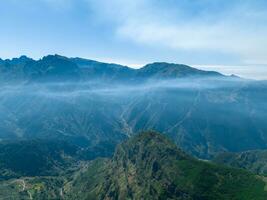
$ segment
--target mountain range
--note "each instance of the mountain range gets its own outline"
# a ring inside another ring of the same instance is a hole
[[[0,60],[0,70],[2,79],[10,81],[10,80],[44,81],[87,81],[93,79],[109,81],[133,81],[137,79],[159,78],[159,79],[184,77],[189,76],[222,76],[218,73],[198,70],[185,65],[162,63],[157,63],[149,64],[140,69],[133,69],[126,66],[115,64],[102,63],[96,61],[79,58],[69,58],[58,55],[48,55],[39,60],[34,60],[25,56],[18,58],[4,60]]]
[[[217,72],[200,70],[186,65],[160,62],[151,63],[139,69],[135,69],[125,66],[78,58],[69,58],[58,55],[48,55],[39,60],[34,60],[25,56],[18,58],[4,60],[0,59],[0,198],[9,199],[158,199],[266,199],[266,177],[267,121],[267,82],[244,79],[233,75],[227,76]]]
[[[57,55],[50,55],[36,61],[25,56],[8,60],[0,60],[1,91],[0,96],[0,140],[27,139],[40,139],[65,140],[84,149],[88,153],[85,157],[93,157],[91,149],[98,149],[98,155],[111,155],[115,147],[118,143],[140,131],[152,129],[159,131],[167,135],[184,150],[192,155],[206,159],[212,158],[219,153],[227,151],[236,152],[267,148],[267,127],[266,123],[267,115],[267,82],[247,80],[233,76],[225,76],[216,72],[203,71],[185,65],[164,63],[155,63],[149,64],[140,69],[135,69],[115,64],[110,64],[78,58],[69,58]]]

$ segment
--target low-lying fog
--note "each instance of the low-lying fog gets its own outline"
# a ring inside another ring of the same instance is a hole
[[[215,78],[205,79],[187,78],[185,79],[159,80],[151,80],[147,82],[143,83],[104,83],[100,81],[80,82],[60,82],[42,83],[14,84],[4,85],[0,86],[0,97],[6,97],[10,95],[32,95],[48,97],[65,97],[63,98],[91,95],[129,95],[137,93],[144,92],[160,90],[201,90],[221,88],[228,88],[241,87],[245,84],[251,82],[246,80],[235,78],[231,79],[227,79],[221,78],[217,79]]]

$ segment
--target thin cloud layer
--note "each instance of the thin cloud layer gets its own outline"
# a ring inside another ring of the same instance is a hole
[[[140,1],[114,0],[108,2],[101,0],[96,4],[89,0],[89,2],[97,14],[108,21],[116,22],[116,35],[121,38],[128,39],[140,44],[186,51],[195,50],[202,51],[216,51],[224,53],[232,53],[241,59],[244,64],[248,64],[259,63],[263,64],[267,63],[267,58],[265,52],[265,48],[267,44],[266,36],[267,32],[266,24],[267,20],[267,4],[262,1],[256,1],[249,0],[241,1],[237,0],[224,2],[220,0],[212,1],[207,0],[201,1],[174,1],[168,0],[163,3],[163,1],[149,0]]]

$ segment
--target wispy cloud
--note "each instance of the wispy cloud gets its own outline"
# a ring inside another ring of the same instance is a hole
[[[196,50],[215,51],[225,53],[230,53],[240,58],[243,63],[250,64],[253,62],[267,63],[266,49],[267,43],[266,34],[267,36],[267,6],[264,1],[240,0],[227,1],[217,0],[213,1],[207,0],[202,1],[198,0],[193,1],[189,0],[176,1],[170,0],[163,1],[151,0],[139,0],[133,1],[123,0],[117,0],[109,1],[99,0],[97,4],[93,0],[88,0],[96,13],[101,16],[103,20],[113,20],[116,24],[115,33],[117,37],[124,39],[130,40],[139,44],[160,47],[169,48],[175,50],[186,50],[184,51]]]

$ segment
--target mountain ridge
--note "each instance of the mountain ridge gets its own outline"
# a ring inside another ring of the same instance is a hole
[[[123,143],[119,145],[112,159],[108,161],[106,160],[102,162],[99,160],[94,163],[84,172],[79,175],[71,182],[66,186],[64,190],[70,199],[116,199],[120,200],[127,199],[201,199],[205,200],[214,199],[256,199],[265,199],[267,194],[264,190],[264,182],[254,175],[244,171],[220,166],[202,161],[197,160],[189,156],[179,149],[168,139],[164,136],[153,131],[143,132]]]
[[[218,76],[211,78],[209,72],[204,72],[184,65],[159,63],[155,63],[142,69],[140,73],[136,70],[112,64],[108,65],[99,62],[75,59],[71,59],[57,55],[53,55],[34,62],[30,61],[26,64],[28,80],[23,79],[23,70],[17,70],[21,65],[15,66],[8,72],[0,72],[2,81],[0,97],[0,139],[42,139],[49,138],[57,140],[64,139],[75,145],[88,148],[89,153],[96,148],[104,151],[99,155],[106,155],[109,150],[111,154],[116,144],[142,130],[154,129],[167,135],[179,146],[189,153],[203,159],[210,159],[223,151],[230,151],[234,152],[266,148],[266,100],[266,83],[262,82],[241,80],[230,77]],[[188,73],[196,75],[193,79]],[[20,79],[17,84],[12,81]]]
[[[59,80],[63,80],[80,79],[82,76],[82,79],[99,78],[109,79],[114,80],[121,79],[146,78],[155,78],[159,79],[170,78],[175,78],[199,76],[224,76],[218,72],[199,70],[186,65],[162,62],[156,62],[148,64],[139,69],[134,69],[127,66],[119,65],[120,64],[107,63],[81,58],[70,58],[56,54],[54,55],[48,55],[38,60],[36,60],[23,56],[17,58],[2,60],[0,63],[0,71],[6,71],[12,74],[16,73],[16,71],[10,71],[10,66],[14,66],[21,71],[20,77],[25,78],[29,78],[35,80],[45,78]]]

